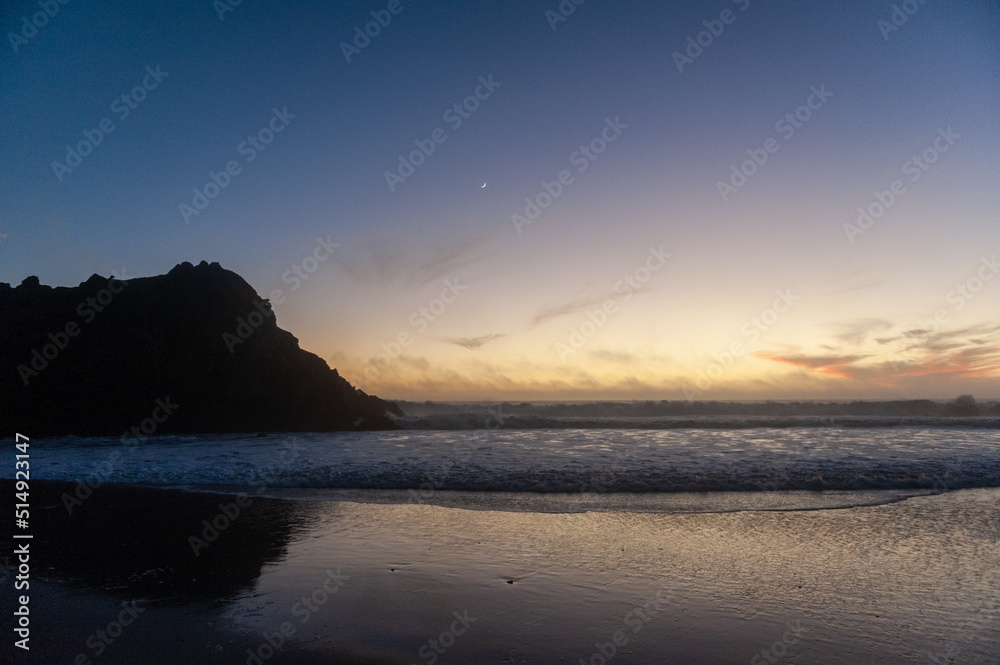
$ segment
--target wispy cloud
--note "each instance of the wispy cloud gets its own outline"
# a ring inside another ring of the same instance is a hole
[[[890,321],[884,319],[874,318],[865,318],[849,322],[832,324],[832,327],[837,331],[834,335],[835,339],[843,343],[857,345],[867,340],[874,333],[882,332],[893,328],[894,324]]]
[[[498,339],[511,336],[520,333],[526,333],[550,321],[560,317],[579,313],[601,305],[609,299],[614,299],[620,295],[613,292],[606,292],[598,294],[581,296],[571,299],[559,301],[542,306],[530,320],[526,326],[519,330],[502,333],[492,333],[475,337],[460,337],[440,338],[445,342],[473,350],[477,349]]]
[[[619,295],[611,291],[599,294],[579,297],[573,299],[561,301],[543,306],[534,316],[532,322],[532,327],[536,327],[556,318],[581,312],[589,308],[603,303],[607,300],[615,298]]]
[[[442,278],[452,276],[460,270],[481,261],[488,256],[488,237],[461,239],[424,250],[401,245],[397,242],[386,238],[370,239],[362,246],[352,251],[345,251],[336,258],[338,263],[349,276],[358,281],[385,286],[396,283],[403,283],[412,287],[418,287]]]
[[[476,350],[489,343],[506,336],[505,334],[494,333],[475,337],[462,337],[440,338],[445,342],[466,348],[470,350]]]
[[[428,255],[417,260],[405,274],[407,279],[416,285],[422,285],[441,278],[452,275],[459,270],[485,258],[486,253],[481,240],[465,240],[448,247],[439,248]]]
[[[600,349],[589,352],[589,355],[598,360],[610,363],[619,364],[633,364],[640,359],[636,354],[627,352]]]
[[[783,363],[810,370],[823,374],[843,378],[853,378],[852,365],[870,356],[864,355],[817,355],[795,354],[782,355],[759,350],[751,355],[766,360]]]
[[[869,382],[876,385],[893,385],[903,378],[926,377],[980,378],[1000,376],[1000,326],[987,324],[936,332],[923,329],[907,329],[876,337],[871,334],[895,328],[890,322],[879,319],[865,319],[838,326],[835,336],[837,343],[816,345],[823,353],[808,353],[796,348],[755,352],[754,357],[793,366],[812,374]]]
[[[993,376],[1000,374],[1000,326],[984,325],[952,331],[945,331],[920,335],[907,331],[906,343],[900,351],[901,358],[894,363],[896,372],[914,376],[934,374],[955,374],[966,377]]]
[[[879,278],[866,275],[864,271],[855,269],[851,269],[845,266],[838,274],[842,276],[828,282],[826,292],[830,295],[842,294],[881,286],[886,280]]]

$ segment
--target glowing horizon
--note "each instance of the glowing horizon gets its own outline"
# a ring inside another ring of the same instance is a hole
[[[405,399],[874,399],[1000,397],[1000,284],[997,254],[1000,56],[993,15],[978,3],[922,4],[900,25],[893,25],[894,2],[816,7],[738,0],[714,7],[638,2],[623,7],[586,3],[560,21],[528,1],[493,7],[408,4],[358,46],[373,7],[356,1],[323,8],[295,2],[275,8],[243,3],[220,17],[208,2],[155,7],[69,5],[28,40],[1,52],[0,89],[10,101],[0,135],[13,165],[0,187],[9,204],[0,217],[0,281],[17,284],[29,274],[53,285],[76,285],[93,273],[163,274],[179,262],[219,261],[273,301],[279,324],[356,385],[381,397]],[[151,40],[126,53],[108,53],[102,38],[154,29],[185,37],[184,48]],[[30,3],[0,11],[0,24],[18,26]]]

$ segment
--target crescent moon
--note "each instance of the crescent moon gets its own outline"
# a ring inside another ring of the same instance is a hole
[[[481,188],[485,188],[487,184],[485,181],[481,186]]]

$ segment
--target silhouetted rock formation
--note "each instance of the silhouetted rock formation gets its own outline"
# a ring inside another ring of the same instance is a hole
[[[962,395],[950,403],[945,406],[944,415],[948,417],[960,417],[977,416],[981,415],[981,410],[972,395]]]
[[[0,283],[0,422],[6,430],[32,435],[119,435],[136,427],[135,434],[188,432],[317,431],[394,428],[388,413],[402,414],[398,407],[354,388],[321,358],[299,348],[297,338],[278,327],[269,303],[238,275],[214,263],[179,264],[166,275],[122,281],[95,275],[76,288],[42,286],[36,277],[28,277],[18,288]]]

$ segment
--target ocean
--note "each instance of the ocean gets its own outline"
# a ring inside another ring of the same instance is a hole
[[[448,415],[403,418],[398,431],[240,435],[154,436],[142,438],[63,437],[31,440],[32,627],[45,641],[27,662],[71,662],[80,653],[95,655],[87,636],[129,607],[142,614],[100,662],[281,663],[481,663],[519,662],[736,664],[741,663],[995,663],[1000,650],[1000,431],[993,420],[802,419],[798,421],[737,417],[610,419],[581,428],[579,419],[538,419],[516,428],[466,427],[477,418]],[[0,558],[13,574],[12,547],[0,544]],[[4,448],[3,472],[12,476],[14,448]]]
[[[32,442],[32,479],[84,481],[94,486],[109,483],[246,493],[260,496],[433,503],[507,509],[558,511],[616,509],[626,500],[639,510],[678,510],[675,493],[765,493],[773,496],[752,498],[760,507],[805,508],[857,505],[964,488],[1000,487],[1000,431],[990,419],[984,427],[928,425],[889,426],[893,419],[869,419],[865,425],[759,426],[754,419],[704,418],[696,428],[666,427],[670,419],[619,419],[604,427],[577,428],[565,420],[530,429],[426,429],[427,419],[420,420],[420,427],[393,431],[238,435],[157,436],[145,438],[60,437]],[[730,498],[702,495],[707,510],[722,510]],[[3,469],[13,469],[13,449],[8,449]]]

